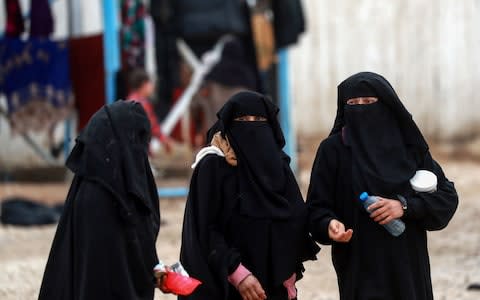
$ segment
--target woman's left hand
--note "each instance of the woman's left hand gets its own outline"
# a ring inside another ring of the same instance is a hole
[[[379,201],[373,204],[368,207],[368,211],[374,211],[370,215],[370,217],[380,224],[383,225],[388,223],[395,219],[401,218],[404,214],[403,208],[401,202],[397,200],[390,199],[378,197]]]
[[[167,273],[165,272],[159,272],[155,274],[157,286],[164,294],[168,294],[172,292],[165,286],[165,284]]]

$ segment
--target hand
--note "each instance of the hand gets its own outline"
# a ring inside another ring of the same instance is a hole
[[[267,299],[266,294],[256,277],[251,274],[241,281],[237,288],[243,300],[262,300]]]
[[[349,242],[353,234],[353,230],[349,228],[346,232],[344,224],[339,221],[335,219],[332,219],[329,224],[328,231],[329,236],[333,241],[338,242],[346,243]]]
[[[404,214],[403,208],[401,202],[397,200],[390,199],[378,197],[379,201],[373,204],[368,207],[368,211],[374,211],[370,215],[370,217],[380,224],[383,225],[388,223],[395,219],[401,218]]]
[[[156,284],[157,282],[157,288],[159,288],[164,294],[168,294],[172,292],[165,286],[165,284],[167,273],[165,272],[159,272],[155,274],[155,276],[157,279]]]

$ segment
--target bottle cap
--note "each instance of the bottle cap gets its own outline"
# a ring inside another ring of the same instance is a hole
[[[426,170],[418,170],[415,174],[410,180],[410,183],[413,190],[417,192],[433,192],[436,190],[437,186],[437,177],[433,172]]]
[[[361,201],[365,201],[367,200],[369,196],[367,192],[363,192],[359,197],[359,198]]]

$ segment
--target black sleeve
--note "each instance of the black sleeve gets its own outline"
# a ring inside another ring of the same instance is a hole
[[[211,268],[213,269],[225,279],[230,274],[234,272],[240,263],[240,253],[235,249],[230,247],[225,240],[224,231],[224,225],[222,213],[225,212],[224,205],[224,201],[232,201],[235,199],[223,199],[224,195],[222,192],[225,181],[224,174],[225,163],[224,158],[216,157],[206,157],[204,164],[200,163],[198,177],[200,178],[201,184],[197,186],[197,194],[208,196],[200,198],[210,203],[199,204],[210,208],[207,211],[207,234],[209,243],[207,251],[208,255],[208,262]],[[225,275],[225,266],[227,272]]]
[[[407,205],[408,207],[404,218],[409,219],[416,220],[427,230],[440,230],[446,227],[453,216],[458,205],[458,196],[453,182],[448,180],[439,164],[428,154],[427,155],[423,168],[431,171],[437,175],[437,191],[432,193],[417,193],[413,196],[407,198]]]
[[[335,180],[337,171],[335,166],[336,158],[331,156],[335,154],[333,153],[327,154],[328,144],[327,146],[328,139],[327,141],[322,142],[317,152],[312,171],[307,197],[307,203],[309,211],[309,229],[314,239],[320,243],[325,244],[331,244],[332,242],[328,235],[328,226],[331,220],[337,218],[333,210],[335,197]]]

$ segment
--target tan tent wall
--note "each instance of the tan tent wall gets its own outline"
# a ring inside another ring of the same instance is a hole
[[[331,128],[336,111],[336,85],[354,72],[369,70],[383,74],[393,85],[418,124],[428,137],[446,140],[456,140],[480,133],[480,99],[478,89],[480,85],[480,2],[473,0],[390,0],[386,1],[368,0],[304,0],[308,30],[297,47],[291,53],[291,63],[295,121],[298,131],[305,134],[327,133]]]

